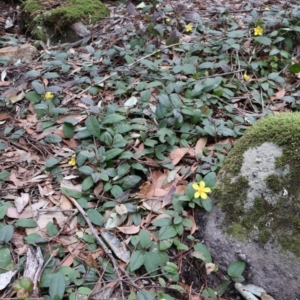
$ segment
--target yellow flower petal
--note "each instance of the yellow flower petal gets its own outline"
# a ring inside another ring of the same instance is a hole
[[[49,91],[44,94],[44,99],[47,100],[52,100],[54,97],[54,95],[50,92]]]
[[[193,183],[192,186],[195,190],[198,190],[199,186],[197,183]]]
[[[194,197],[195,198],[199,198],[200,197],[200,193],[199,192],[195,192]]]
[[[185,25],[185,31],[187,32],[191,32],[193,28],[194,27],[190,24],[186,24],[188,25]]]
[[[199,183],[199,186],[202,190],[205,186],[205,183],[206,182],[202,181]]]
[[[69,165],[71,166],[75,166],[76,164],[76,154],[73,154],[71,158],[68,162]]]
[[[205,189],[204,187],[204,192],[207,193],[211,192],[211,188],[207,187]]]
[[[260,26],[258,26],[254,28],[254,35],[257,36],[262,36],[263,34],[263,28]]]
[[[203,192],[204,193],[200,193],[202,194],[200,195],[202,199],[207,199],[207,194]]]

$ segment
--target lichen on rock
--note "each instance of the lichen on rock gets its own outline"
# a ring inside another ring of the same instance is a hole
[[[206,229],[206,240],[216,258],[219,254],[217,248],[230,252],[222,263],[229,263],[241,256],[247,257],[253,271],[252,278],[254,284],[265,284],[264,288],[269,288],[274,295],[287,284],[296,288],[286,292],[287,297],[295,297],[300,261],[300,113],[284,113],[279,115],[266,117],[254,124],[236,144],[227,157],[218,175],[217,185],[213,195],[216,206],[208,217]],[[277,266],[277,273],[281,280],[280,284],[274,279],[275,274],[271,274],[274,266],[265,266],[272,264]],[[262,280],[263,276],[267,277],[271,276],[273,280]],[[279,275],[280,271],[286,274],[286,283],[283,274]]]
[[[109,15],[109,10],[101,1],[97,0],[44,0],[26,0],[22,5],[22,19],[25,26],[34,38],[46,41],[49,38],[68,40],[68,35],[72,34],[70,28],[71,25],[77,22],[82,22],[87,25],[92,24]]]

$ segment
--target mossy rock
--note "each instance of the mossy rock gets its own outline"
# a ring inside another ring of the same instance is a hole
[[[244,259],[253,271],[249,278],[250,282],[261,286],[277,299],[294,299],[299,290],[300,248],[300,113],[283,113],[278,115],[269,116],[259,121],[246,131],[245,135],[238,141],[225,160],[222,168],[219,173],[216,188],[212,196],[216,204],[208,219],[206,230],[206,242],[217,260],[219,255],[224,259],[219,263],[225,265],[237,259]],[[223,251],[227,252],[224,257]]]
[[[98,0],[52,0],[48,1],[42,0],[26,0],[22,5],[22,13],[21,18],[26,29],[32,36],[35,39],[46,41],[49,38],[54,41],[71,42],[75,40],[74,34],[70,28],[71,25],[78,22],[81,22],[86,25],[93,24],[98,21],[109,15],[109,11],[107,7]]]

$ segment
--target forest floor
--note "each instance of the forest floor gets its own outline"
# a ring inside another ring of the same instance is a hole
[[[20,29],[19,16],[21,9],[17,4],[0,2],[0,8],[6,20],[6,32],[0,39],[0,49],[28,44],[38,49],[31,61],[12,60],[6,55],[0,57],[0,244],[0,281],[1,299],[25,299],[24,295],[32,298],[55,299],[191,299],[243,299],[233,288],[234,278],[242,275],[244,267],[219,271],[201,237],[202,215],[211,211],[213,204],[209,190],[197,197],[193,184],[203,182],[208,189],[213,190],[217,172],[221,168],[227,153],[248,127],[266,115],[299,110],[299,75],[298,51],[300,26],[298,26],[300,9],[293,1],[240,1],[234,0],[167,1],[129,3],[107,2],[111,15],[99,23],[87,26],[92,34],[73,44],[55,44],[33,41],[28,33]]]

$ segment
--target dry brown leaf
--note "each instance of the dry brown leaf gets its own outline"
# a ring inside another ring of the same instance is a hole
[[[279,89],[278,91],[274,96],[270,97],[270,101],[272,101],[283,98],[285,96],[286,90],[284,89]]]
[[[200,138],[197,142],[195,148],[195,155],[202,154],[203,150],[203,149],[205,146],[207,142],[207,137],[202,137],[204,138]]]
[[[99,181],[94,189],[94,193],[96,197],[100,195],[99,194],[103,191],[104,185],[102,181]]]
[[[164,197],[162,206],[164,207],[172,203],[172,198],[174,193],[176,189],[177,181],[171,186],[171,187],[167,193]]]
[[[30,197],[28,193],[21,193],[21,196],[16,198],[14,201],[15,205],[17,209],[18,213],[21,213],[28,203],[29,203]]]
[[[16,219],[23,218],[31,218],[36,216],[37,214],[37,212],[28,211],[24,211],[20,213],[18,213],[17,209],[14,207],[9,207],[7,210],[6,216],[10,218]]]
[[[206,274],[208,275],[215,270],[216,266],[214,263],[206,263],[205,266],[206,270]]]
[[[178,164],[179,162],[190,149],[191,148],[185,147],[187,148],[179,148],[172,151],[169,155],[169,157],[172,161],[174,165],[174,166]]]
[[[193,216],[189,215],[188,218],[189,219],[193,222],[193,224],[190,231],[190,234],[193,235],[195,231],[199,228],[197,225]]]
[[[61,194],[60,198],[60,202],[59,200],[60,204],[59,205],[62,210],[69,210],[73,209],[73,206],[70,200],[63,194]]]
[[[264,292],[261,294],[261,300],[274,300],[274,298],[273,297],[269,295]]]
[[[140,230],[140,226],[130,225],[132,226],[128,226],[118,227],[116,228],[119,229],[122,233],[127,234],[135,234],[139,232]]]

